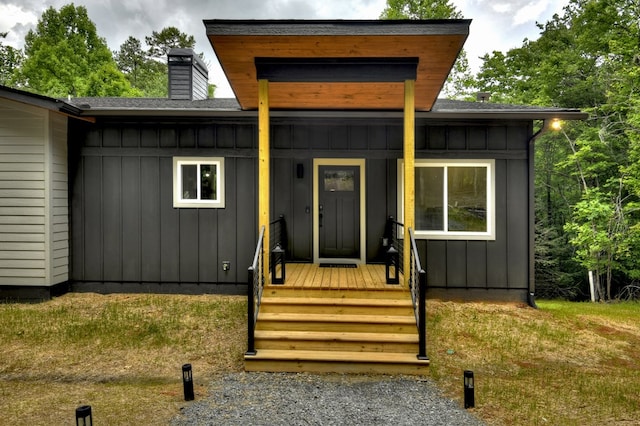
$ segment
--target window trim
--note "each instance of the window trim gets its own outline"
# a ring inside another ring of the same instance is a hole
[[[225,208],[225,170],[223,157],[173,157],[173,208]],[[216,165],[217,170],[216,177],[216,186],[217,200],[186,199],[182,199],[182,182],[181,165],[197,165],[199,174],[200,166],[206,164]]]
[[[451,160],[441,159],[415,159],[415,167],[487,167],[487,231],[483,232],[463,231],[431,231],[414,229],[415,239],[450,240],[496,240],[496,209],[495,188],[496,184],[495,159],[472,159],[468,160],[462,159]],[[404,163],[404,159],[398,159],[398,216],[403,219],[404,217],[404,175],[403,171]],[[444,180],[445,190],[447,183],[447,179],[445,174]],[[445,209],[446,215],[449,209]]]

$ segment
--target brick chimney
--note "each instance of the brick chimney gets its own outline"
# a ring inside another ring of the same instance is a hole
[[[174,48],[168,52],[168,69],[169,99],[176,100],[202,100],[208,98],[208,70],[205,64],[192,49]]]

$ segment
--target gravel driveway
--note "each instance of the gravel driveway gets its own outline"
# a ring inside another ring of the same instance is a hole
[[[322,375],[283,373],[236,373],[222,375],[210,384],[208,398],[186,404],[180,415],[172,420],[171,426],[192,425],[324,425],[448,425],[480,425],[484,424],[453,401],[443,397],[433,383],[427,378],[409,377],[342,375]]]

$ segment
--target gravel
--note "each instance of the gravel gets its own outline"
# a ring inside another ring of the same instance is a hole
[[[432,426],[483,425],[480,421],[453,401],[444,397],[429,379],[420,377],[392,376],[325,375],[283,373],[234,373],[220,376],[209,385],[209,397],[189,403],[183,407],[180,414],[172,420],[171,426],[194,425],[366,425],[428,425]]]

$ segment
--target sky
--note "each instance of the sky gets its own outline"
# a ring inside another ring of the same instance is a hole
[[[203,19],[378,19],[386,4],[386,0],[156,0],[0,0],[0,32],[9,32],[2,44],[22,48],[25,34],[36,25],[44,10],[51,6],[58,10],[65,4],[73,3],[77,6],[85,6],[91,19],[97,27],[98,35],[104,38],[112,51],[116,51],[129,36],[137,37],[144,45],[144,37],[171,25],[196,38],[195,51],[204,53],[205,61],[208,65],[210,82],[217,85],[215,97],[234,97],[207,38]],[[512,48],[520,46],[525,38],[535,40],[540,34],[535,22],[545,23],[556,13],[560,14],[569,0],[451,0],[466,19],[472,19],[469,36],[464,46],[473,72],[477,71],[481,63],[479,57],[496,50],[505,52]]]

